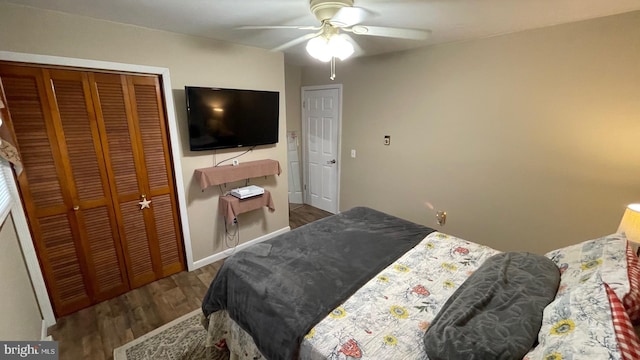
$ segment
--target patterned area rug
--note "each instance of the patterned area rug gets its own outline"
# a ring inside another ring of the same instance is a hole
[[[201,309],[196,310],[158,328],[114,350],[114,360],[205,360],[229,360],[229,353],[220,351],[214,348],[205,348],[206,331],[201,324]]]

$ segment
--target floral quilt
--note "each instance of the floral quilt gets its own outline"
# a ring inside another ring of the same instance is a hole
[[[427,359],[423,343],[423,336],[430,323],[447,300],[460,285],[489,257],[498,253],[496,250],[441,233],[435,232],[429,235],[420,243],[372,279],[341,305],[335,309],[309,332],[301,346],[300,359]]]
[[[488,258],[500,252],[490,248],[441,233],[434,232],[373,278],[314,327],[306,336],[301,345],[299,359],[428,359],[423,342],[424,333],[447,300],[464,281]],[[572,256],[555,252],[548,254],[563,271],[563,284],[555,300],[545,308],[542,327],[538,335],[539,345],[526,355],[524,359],[621,359],[620,346],[617,341],[608,298],[601,275],[612,276],[606,272],[592,272],[592,268],[601,268],[604,262],[617,259],[607,255],[597,246],[590,246],[585,253],[602,253],[602,256],[579,256],[580,274],[573,274],[570,266],[565,265]],[[249,335],[230,319],[226,311],[219,311],[211,315],[209,329],[208,346],[227,347],[241,359],[263,359]]]

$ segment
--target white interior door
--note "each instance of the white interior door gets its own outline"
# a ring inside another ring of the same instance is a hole
[[[303,128],[305,148],[305,166],[304,191],[305,203],[332,213],[337,213],[339,205],[338,197],[339,191],[339,134],[341,110],[341,87],[336,85],[323,87],[303,87]]]
[[[301,181],[300,165],[298,153],[298,134],[290,130],[287,134],[287,146],[288,152],[287,152],[289,168],[288,169],[288,185],[289,190],[288,193],[289,203],[301,204],[303,201]]]

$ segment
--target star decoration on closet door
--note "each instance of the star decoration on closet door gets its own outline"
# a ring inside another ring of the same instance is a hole
[[[150,206],[151,200],[149,200],[145,197],[143,197],[143,200],[139,202],[140,206],[141,206],[140,210],[142,210],[146,208],[150,208]]]

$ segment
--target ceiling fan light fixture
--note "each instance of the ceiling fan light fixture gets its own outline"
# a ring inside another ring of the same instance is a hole
[[[309,40],[306,46],[306,49],[309,55],[323,62],[327,62],[330,61],[332,56],[329,47],[327,38],[324,36],[319,36]]]
[[[323,62],[329,62],[333,56],[341,60],[345,60],[354,53],[354,48],[352,44],[339,34],[333,34],[327,38],[326,36],[320,36],[310,39],[306,46],[307,53],[313,57]]]
[[[341,35],[335,35],[330,38],[328,42],[328,46],[333,56],[339,58],[340,60],[344,60],[351,56],[354,52],[354,46]]]

